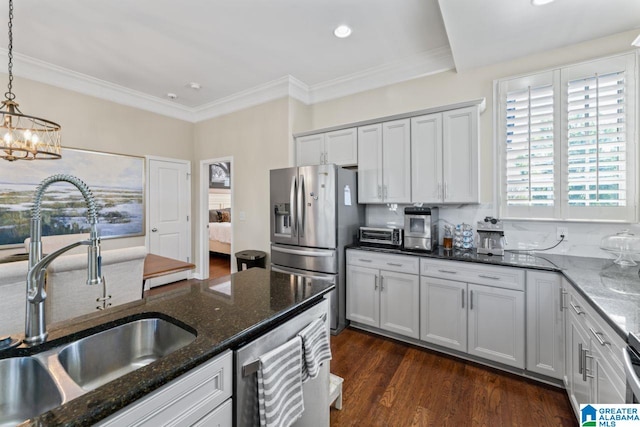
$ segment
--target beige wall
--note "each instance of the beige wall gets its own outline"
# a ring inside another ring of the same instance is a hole
[[[525,57],[520,59],[459,73],[450,71],[372,90],[337,99],[315,104],[310,107],[311,125],[308,129],[298,129],[299,132],[344,124],[443,105],[485,97],[487,102],[487,108],[481,117],[481,201],[489,204],[493,199],[493,81],[505,77],[529,73],[551,67],[563,65],[632,50],[631,42],[637,37],[637,29],[593,41]]]
[[[17,101],[25,114],[43,117],[58,123],[62,126],[62,143],[64,147],[78,148],[139,156],[150,155],[193,160],[193,123],[186,122],[77,93],[26,79],[15,78],[13,86]],[[107,240],[103,242],[103,249],[108,249],[139,245],[144,245],[144,236],[140,237]],[[0,173],[10,173],[11,163],[2,160]],[[3,253],[18,252],[22,250],[11,250]]]
[[[194,181],[196,185],[200,182],[200,160],[233,156],[232,170],[233,186],[232,226],[234,251],[249,249],[263,250],[269,253],[269,169],[288,167],[291,132],[289,124],[290,98],[283,98],[195,124],[194,139]],[[195,196],[193,206],[193,212],[198,221],[206,222],[200,217],[201,201]],[[196,248],[201,247],[201,241],[209,238],[205,235],[200,236],[196,235]],[[195,259],[199,266],[204,254],[195,251]],[[244,212],[247,217],[243,222],[239,219],[239,212]]]

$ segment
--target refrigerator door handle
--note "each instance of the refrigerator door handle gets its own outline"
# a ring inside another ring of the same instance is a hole
[[[333,257],[335,254],[335,252],[330,250],[319,252],[321,251],[310,251],[293,249],[277,247],[278,246],[272,246],[271,250],[277,252],[285,253],[295,255],[315,257]]]
[[[306,189],[305,191],[304,175],[299,175],[298,198],[298,218],[299,236],[304,238],[305,220],[306,205],[305,195]]]
[[[317,275],[309,273],[309,272],[292,269],[285,268],[272,265],[271,267],[271,271],[283,273],[288,274],[293,274],[297,276],[317,280],[321,280],[330,281],[335,284],[336,281],[334,276],[328,275]]]
[[[298,224],[296,219],[297,213],[297,208],[296,204],[297,202],[296,198],[297,182],[297,177],[298,176],[294,175],[291,180],[290,199],[291,220],[292,232],[292,237],[297,237],[297,228]]]

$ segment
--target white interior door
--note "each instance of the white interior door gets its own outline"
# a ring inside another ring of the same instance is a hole
[[[191,263],[190,244],[190,162],[181,160],[161,159],[149,158],[149,196],[149,227],[148,231],[149,253],[155,254]],[[189,277],[190,272],[181,272],[149,280],[149,287],[156,286],[184,279]]]

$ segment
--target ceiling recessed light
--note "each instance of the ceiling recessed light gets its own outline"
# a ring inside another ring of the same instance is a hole
[[[177,94],[173,93],[167,93],[166,95],[169,99],[173,100],[178,98]]]
[[[346,38],[350,36],[352,32],[351,28],[349,26],[345,25],[341,25],[334,29],[334,35],[339,38]]]
[[[199,83],[195,82],[191,82],[187,85],[192,89],[197,90],[201,89],[201,85]]]
[[[540,6],[548,4],[553,2],[555,0],[531,0],[531,4],[534,6]]]

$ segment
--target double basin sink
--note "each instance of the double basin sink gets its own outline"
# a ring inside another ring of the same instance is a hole
[[[162,318],[154,317],[132,321],[85,337],[33,355],[0,359],[0,426],[13,426],[33,417],[40,415],[115,379],[145,366],[193,342],[196,337],[195,333]]]

